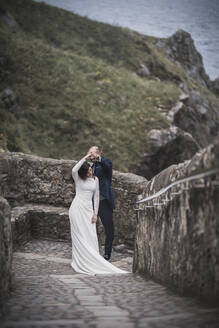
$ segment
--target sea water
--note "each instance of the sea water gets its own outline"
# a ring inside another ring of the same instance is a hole
[[[160,37],[168,37],[174,33],[180,28],[190,33],[195,42],[195,46],[202,55],[205,68],[211,79],[214,79],[219,76],[219,0],[42,0],[47,3],[99,21],[130,28],[144,34]]]

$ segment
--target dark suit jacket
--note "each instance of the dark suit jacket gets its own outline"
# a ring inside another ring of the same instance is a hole
[[[111,186],[112,176],[112,161],[109,159],[102,157],[100,163],[99,161],[94,164],[94,171],[93,169],[94,175],[98,176],[99,181],[100,195],[107,199],[112,209],[114,209],[115,205],[114,201],[114,197]]]

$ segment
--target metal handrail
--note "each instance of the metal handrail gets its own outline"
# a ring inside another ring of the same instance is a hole
[[[219,168],[215,168],[215,169],[208,170],[208,171],[191,176],[181,179],[179,179],[173,182],[167,186],[163,188],[156,193],[143,199],[133,203],[133,205],[140,204],[151,200],[158,197],[163,194],[168,190],[174,186],[180,184],[190,181],[203,178],[207,176],[215,174],[219,172]]]

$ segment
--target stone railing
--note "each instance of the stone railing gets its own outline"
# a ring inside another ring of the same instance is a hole
[[[139,197],[137,212],[137,225],[133,268],[135,272],[139,272],[165,284],[183,294],[189,294],[215,304],[219,299],[219,281],[218,277],[219,263],[219,186],[218,178],[219,158],[219,140],[215,140],[215,143],[197,153],[192,159],[178,165],[173,165],[163,171],[152,179]]]
[[[72,168],[76,162],[69,160],[59,160],[29,155],[21,153],[5,152],[0,155],[0,194],[7,199],[12,208],[12,225],[14,246],[21,244],[33,237],[42,238],[48,238],[71,241],[70,230],[68,214],[68,210],[75,193],[73,180],[71,174]],[[134,210],[130,203],[136,200],[138,195],[142,192],[144,186],[147,181],[145,178],[129,173],[120,173],[114,170],[113,177],[113,188],[116,200],[116,208],[114,212],[115,236],[114,244],[119,244],[123,243],[132,248],[134,244],[136,221],[136,215]],[[104,241],[103,225],[99,222],[97,226],[100,243]]]
[[[193,187],[198,188],[202,188],[209,184],[209,180],[208,182],[205,181],[205,177],[206,178],[219,173],[219,168],[214,168],[201,173],[196,174],[185,178],[179,179],[174,182],[170,183],[168,186],[164,187],[160,190],[154,194],[147,197],[143,199],[139,200],[134,203],[131,204],[136,205],[141,205],[142,206],[138,206],[137,211],[153,207],[166,205],[166,203],[173,200],[173,196],[178,195],[179,195],[185,190],[191,189],[189,187],[189,183],[193,181]],[[219,176],[215,181],[211,182],[215,185],[219,186]]]

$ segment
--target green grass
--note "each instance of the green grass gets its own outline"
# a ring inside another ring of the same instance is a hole
[[[20,111],[16,114],[9,113],[0,102],[0,147],[6,147],[12,151],[21,151],[48,157],[78,159],[85,154],[89,146],[93,144],[102,144],[106,156],[112,158],[115,169],[126,171],[140,162],[142,154],[150,150],[148,145],[147,134],[152,128],[167,128],[169,124],[156,108],[160,105],[170,107],[176,102],[181,91],[176,84],[181,81],[188,81],[186,74],[181,68],[171,62],[160,52],[153,49],[156,38],[144,36],[130,30],[92,21],[86,18],[43,4],[35,3],[30,0],[2,0],[0,7],[9,11],[14,17],[20,26],[16,29],[11,29],[0,17],[0,92],[9,86],[19,98]],[[151,68],[152,76],[144,80],[137,76],[136,72],[142,62]]]

